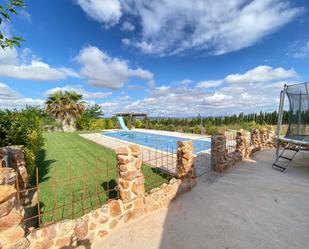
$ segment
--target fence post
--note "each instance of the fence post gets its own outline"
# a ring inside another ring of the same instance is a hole
[[[259,129],[253,129],[251,132],[251,141],[255,148],[255,151],[262,149],[261,148],[260,131]]]
[[[275,132],[272,126],[268,126],[267,129],[267,146],[268,148],[272,148],[275,147],[276,141],[275,136]]]
[[[177,156],[176,173],[177,177],[182,180],[181,186],[181,190],[186,191],[190,190],[191,188],[195,186],[196,182],[196,178],[195,171],[194,163],[193,148],[192,141],[177,141]]]
[[[213,144],[212,149],[213,167],[215,171],[220,173],[224,171],[228,166],[227,161],[228,159],[226,145],[226,137],[225,135],[221,133],[213,136]]]
[[[118,189],[120,196],[120,200],[122,200],[124,207],[128,212],[132,218],[138,217],[144,213],[144,195],[145,191],[144,180],[144,176],[141,169],[142,167],[142,161],[140,158],[140,147],[136,145],[132,145],[127,148],[118,148],[116,151],[118,166],[118,180],[117,178]]]
[[[211,171],[215,171],[215,166],[214,151],[214,147],[215,135],[212,135],[211,138],[211,146],[210,157]]]
[[[236,152],[239,153],[240,159],[241,160],[247,158],[248,158],[247,147],[246,131],[243,129],[239,130],[241,131],[237,131],[236,136]]]

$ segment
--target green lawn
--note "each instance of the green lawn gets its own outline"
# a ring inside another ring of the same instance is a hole
[[[64,219],[78,217],[102,205],[107,199],[107,191],[109,190],[109,198],[113,198],[117,197],[116,184],[117,169],[116,168],[116,159],[114,151],[83,138],[76,133],[53,132],[44,134],[45,144],[38,161],[39,177],[39,195],[42,218],[41,219],[42,223]],[[146,177],[145,184],[146,191],[167,181],[169,177],[155,170],[144,164],[142,170]]]

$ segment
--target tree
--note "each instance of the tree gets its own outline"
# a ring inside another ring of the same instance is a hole
[[[85,110],[85,105],[82,101],[82,96],[73,91],[57,91],[57,92],[50,94],[47,99],[45,103],[47,108],[45,108],[46,112],[54,116],[58,121],[62,123],[63,129],[65,131],[76,131],[76,119],[82,115]]]
[[[90,119],[97,119],[104,115],[103,114],[101,107],[97,104],[90,106],[88,106],[83,115],[88,117]]]
[[[36,164],[36,159],[37,161],[43,145],[42,128],[42,122],[40,110],[36,108],[32,107],[27,107],[22,110],[15,110],[11,111],[7,110],[0,110],[0,147],[4,146],[13,145],[24,145],[24,151],[27,171],[29,176],[33,176],[34,171]]]
[[[76,121],[76,128],[79,130],[88,130],[93,128],[90,126],[95,126],[95,127],[99,126],[104,128],[104,121],[97,121],[99,119],[103,116],[103,113],[100,106],[97,104],[93,105],[88,105],[84,112]]]
[[[8,0],[8,3],[0,5],[0,24],[2,24],[4,18],[6,21],[11,22],[11,19],[10,14],[14,14],[16,15],[17,13],[15,9],[17,7],[24,7],[24,1],[22,0]],[[14,45],[20,47],[20,42],[25,40],[21,37],[14,37],[16,36],[10,37],[5,37],[5,33],[4,35],[0,29],[0,45],[2,49],[6,49],[4,48],[9,47],[12,49]]]

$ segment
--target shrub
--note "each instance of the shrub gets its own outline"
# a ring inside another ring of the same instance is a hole
[[[103,119],[92,119],[90,122],[89,129],[92,130],[101,130],[105,129],[105,120]]]
[[[136,119],[134,124],[135,128],[142,128],[143,126],[143,122],[141,120],[137,119],[137,121]]]
[[[170,131],[175,131],[175,128],[173,124],[169,124],[167,127],[167,130]]]
[[[80,116],[78,119],[77,117],[76,124],[76,128],[79,130],[88,130],[90,129],[90,125],[91,121],[86,115],[84,115]]]
[[[201,134],[201,127],[199,126],[195,126],[193,129],[193,133],[197,134]]]
[[[106,120],[106,123],[105,128],[108,129],[113,129],[115,126],[114,120],[110,118]]]
[[[24,145],[25,149],[24,150],[27,170],[30,177],[34,172],[36,159],[43,145],[42,126],[42,122],[40,112],[41,111],[35,108],[28,107],[25,109],[20,111],[14,110],[16,111],[0,111],[0,146],[17,145]]]
[[[218,134],[219,130],[218,132],[218,127],[212,126],[213,125],[208,125],[204,128],[206,128],[206,133],[209,135],[213,135]]]

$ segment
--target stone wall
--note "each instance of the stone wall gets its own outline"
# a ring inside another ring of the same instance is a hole
[[[236,144],[236,149],[233,153],[228,153],[228,151],[226,147],[226,136],[223,134],[219,134],[214,136],[213,137],[213,142],[212,140],[213,145],[212,150],[212,156],[213,160],[212,161],[214,170],[220,173],[224,171],[238,162],[242,160],[242,154],[240,150],[241,146]],[[237,139],[236,143],[241,141],[243,140],[238,137],[235,138]]]
[[[16,178],[17,176],[15,170],[10,168],[0,168],[0,248],[4,249],[23,248],[28,248],[28,243],[24,236],[24,230],[22,227],[23,213],[24,213],[23,209],[19,208],[17,202],[17,194],[15,186]]]
[[[14,145],[12,146],[8,146],[0,148],[0,161],[4,160],[5,157],[9,164],[9,165],[6,166],[14,169],[18,174],[18,184],[20,189],[24,189],[27,188],[29,180],[25,163],[24,155],[23,150],[23,146]]]
[[[254,153],[262,149],[271,148],[275,147],[275,133],[272,127],[270,125],[269,127],[260,129],[253,129],[250,133],[250,142],[247,138],[246,131],[242,129],[236,132],[235,145],[235,151],[228,153],[228,150],[226,148],[226,136],[223,134],[213,136],[213,148],[212,153],[214,170],[218,172],[222,172],[244,159],[248,159]]]
[[[145,214],[167,206],[176,196],[179,193],[190,190],[196,183],[194,165],[194,160],[192,148],[192,142],[178,142],[177,159],[177,176],[172,178],[169,182],[163,184],[145,194],[144,177],[141,169],[143,163],[140,157],[140,148],[134,144],[127,148],[120,148],[116,150],[118,173],[117,183],[119,195],[119,199],[111,200],[100,208],[89,213],[78,219],[72,220],[66,220],[49,225],[37,230],[33,230],[27,237],[30,242],[31,248],[37,249],[42,248],[62,248],[83,245],[86,247],[92,244],[95,238],[103,238],[109,235],[119,224],[128,222]]]

